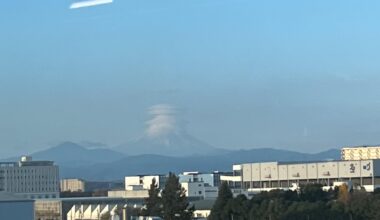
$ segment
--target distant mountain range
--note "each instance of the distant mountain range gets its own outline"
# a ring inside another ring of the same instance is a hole
[[[180,156],[203,155],[212,155],[224,152],[228,151],[227,150],[215,148],[209,144],[202,141],[190,135],[185,132],[173,132],[167,134],[154,137],[149,136],[145,135],[141,138],[135,141],[131,141],[127,143],[114,148],[115,151],[121,152],[127,155],[137,155],[146,154],[146,153],[170,156]]]
[[[40,160],[44,159],[47,160],[52,160],[59,164],[63,166],[72,167],[86,166],[95,164],[104,163],[108,163],[119,160],[125,157],[125,155],[115,151],[109,149],[103,148],[96,148],[92,149],[72,142],[65,142],[53,147],[46,150],[40,151],[32,154],[33,159]]]
[[[209,152],[205,154],[181,156],[171,156],[152,154],[145,154],[128,156],[120,152],[108,149],[89,149],[75,143],[70,142],[66,142],[43,151],[37,152],[31,155],[36,160],[54,160],[60,167],[60,173],[62,178],[71,177],[78,177],[90,180],[110,180],[123,179],[124,176],[128,175],[168,173],[169,171],[178,173],[185,171],[202,171],[206,172],[217,171],[231,171],[233,164],[264,161],[305,161],[334,160],[340,158],[340,152],[337,148],[315,154],[303,153],[292,151],[268,148],[228,151],[224,150],[215,153]],[[10,160],[16,160],[16,158],[11,158]]]

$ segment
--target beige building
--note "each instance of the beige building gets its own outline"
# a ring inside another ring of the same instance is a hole
[[[36,200],[34,205],[35,215],[35,219],[38,220],[62,220],[62,205],[61,201],[57,199],[58,200]]]
[[[60,182],[60,188],[61,192],[84,192],[85,190],[85,181],[80,179],[62,179]]]
[[[356,147],[343,147],[341,150],[341,156],[342,160],[361,160],[376,159],[380,159],[380,146],[358,146]]]

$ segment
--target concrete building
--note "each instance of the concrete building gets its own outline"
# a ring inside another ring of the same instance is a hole
[[[242,189],[251,192],[256,192],[275,189],[289,189],[309,183],[319,183],[325,186],[333,186],[335,182],[350,182],[356,188],[362,187],[366,190],[371,192],[380,187],[380,160],[361,160],[359,161],[353,160],[351,161],[338,161],[285,163],[279,162],[249,163],[245,164],[235,165],[234,168],[239,168],[236,173],[241,175],[233,177],[232,182],[240,182]]]
[[[203,182],[209,186],[218,187],[219,187],[220,183],[220,179],[222,175],[232,175],[232,173],[228,173],[215,171],[211,173],[202,173],[197,171],[195,172],[185,172],[181,174],[178,175],[179,179],[179,182]]]
[[[26,198],[34,199],[51,198],[55,198],[59,197],[59,168],[51,161],[33,161],[31,157],[22,157],[19,162],[4,162],[0,163],[0,192],[7,192],[12,193],[23,196]]]
[[[165,175],[140,175],[138,176],[129,176],[125,177],[125,188],[126,190],[130,190],[134,187],[141,187],[144,189],[149,189],[153,179],[155,179],[157,184],[159,188],[163,188],[166,182],[167,178],[167,176]]]
[[[202,199],[200,200],[207,199],[213,199],[217,198],[218,194],[218,187],[210,186],[208,184],[198,181],[200,182],[182,182],[181,185],[186,191],[186,196],[191,200]]]
[[[0,193],[0,219],[3,220],[34,220],[34,201],[29,199],[27,199],[8,193]]]
[[[190,172],[184,172],[177,177],[179,177],[179,181],[181,185],[186,191],[186,195],[190,200],[199,199],[212,199],[217,198],[218,192],[218,188],[220,184],[220,179],[221,173],[217,172],[210,173]]]
[[[380,159],[380,146],[358,146],[356,147],[343,147],[341,150],[341,156],[342,160],[363,160],[376,159]]]
[[[85,181],[81,179],[62,179],[60,182],[60,191],[63,192],[85,192]]]

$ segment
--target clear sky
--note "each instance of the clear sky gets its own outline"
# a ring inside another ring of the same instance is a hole
[[[38,150],[63,141],[83,141],[102,142],[112,147],[143,135],[149,116],[147,112],[152,105],[166,104],[180,108],[189,133],[215,146],[233,149],[241,148],[272,147],[311,152],[349,145],[380,144],[380,1],[332,0],[309,1],[301,0],[275,1],[237,0],[115,0],[113,4],[77,10],[69,10],[70,0],[13,0],[1,2],[0,11],[0,155],[14,155]]]

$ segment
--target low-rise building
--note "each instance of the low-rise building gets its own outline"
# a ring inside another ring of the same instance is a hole
[[[211,173],[203,173],[196,171],[194,172],[185,172],[183,173],[178,175],[179,179],[179,182],[203,182],[209,186],[217,187],[221,186],[220,185],[221,176],[225,175],[232,175],[232,173],[230,173],[215,171]]]
[[[190,200],[205,199],[212,199],[217,198],[218,194],[218,188],[220,184],[220,179],[221,173],[219,172],[208,173],[192,172],[185,172],[179,175],[179,181],[181,185],[186,191],[186,195]]]
[[[203,182],[197,181],[199,182],[181,182],[181,186],[185,189],[186,193],[186,195],[190,200],[205,199],[213,199],[217,198],[218,194],[218,187],[210,186],[207,184]]]
[[[149,189],[153,179],[155,179],[158,188],[163,188],[165,185],[167,178],[167,176],[165,175],[141,175],[137,176],[129,176],[125,177],[125,189],[128,190],[132,187],[136,186],[140,186],[144,189]]]
[[[215,202],[215,200],[213,199],[207,199],[205,200],[200,200],[191,202],[190,205],[194,207],[193,218],[193,219],[202,220],[207,220],[210,214],[211,214],[211,210]]]

